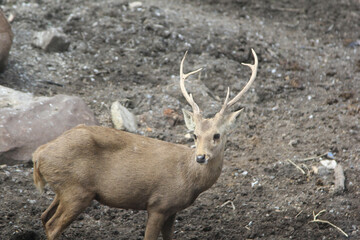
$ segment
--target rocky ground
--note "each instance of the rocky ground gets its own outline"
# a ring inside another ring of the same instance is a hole
[[[2,0],[0,6],[8,16],[11,12],[15,17],[12,26],[15,37],[7,70],[0,75],[0,85],[42,96],[64,94],[80,96],[91,107],[101,125],[112,126],[109,108],[117,99],[139,118],[139,134],[177,143],[192,144],[185,136],[187,132],[181,114],[181,108],[188,107],[179,90],[178,83],[179,63],[185,51],[189,50],[185,71],[203,67],[201,80],[193,78],[187,85],[202,109],[210,116],[219,110],[229,85],[233,97],[249,79],[250,71],[240,62],[253,62],[249,49],[254,48],[260,58],[258,76],[251,88],[235,108],[245,107],[241,121],[229,136],[223,173],[216,184],[198,198],[194,205],[177,214],[174,239],[347,239],[360,239],[360,63],[359,50],[360,4],[358,0],[302,1],[187,0],[177,1],[149,0],[136,7],[126,1],[89,1],[81,0],[50,1]],[[55,196],[49,188],[44,195],[39,195],[32,183],[32,165],[0,166],[0,239],[45,239],[40,216]],[[95,202],[63,234],[62,239],[143,239],[146,215],[143,211],[128,211],[106,207]],[[69,39],[71,47],[65,52],[47,52],[32,45],[33,34],[51,27],[60,27]],[[342,165],[345,175],[345,191],[334,191],[334,171],[321,165],[320,161],[327,158]],[[317,219],[326,220],[342,229],[344,233],[327,223],[312,222],[314,213],[322,212]]]

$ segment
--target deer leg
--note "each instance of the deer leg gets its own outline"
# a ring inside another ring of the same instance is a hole
[[[71,191],[65,192],[60,195],[59,199],[59,203],[55,213],[50,219],[46,222],[45,227],[46,234],[49,240],[53,240],[57,239],[65,228],[69,226],[76,218],[79,214],[85,210],[85,208],[89,206],[94,197],[94,194],[86,192],[82,188],[81,191],[75,191],[72,187]]]
[[[162,233],[163,240],[170,240],[172,239],[173,231],[173,227],[176,215],[177,214],[173,214],[166,220],[161,231]]]
[[[45,210],[41,216],[41,219],[44,226],[45,226],[46,222],[53,216],[56,211],[59,204],[59,200],[57,195],[56,195],[53,201],[49,207]]]
[[[148,212],[148,217],[145,234],[144,240],[157,240],[161,230],[163,227],[166,217],[165,215],[160,213],[154,212]]]

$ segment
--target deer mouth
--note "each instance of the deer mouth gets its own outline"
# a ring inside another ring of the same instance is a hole
[[[198,160],[196,161],[200,164],[207,164],[208,162],[208,160],[206,159],[202,160]]]

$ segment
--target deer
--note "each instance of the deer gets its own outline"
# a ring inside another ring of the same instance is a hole
[[[9,53],[12,45],[13,37],[13,33],[11,29],[11,26],[3,13],[1,9],[0,10],[0,72],[4,71],[8,62]]]
[[[224,103],[220,111],[212,118],[204,118],[199,107],[195,102],[192,95],[188,93],[185,87],[185,80],[190,76],[202,70],[201,68],[186,74],[182,71],[186,56],[186,52],[180,64],[180,88],[183,95],[192,108],[192,112],[188,110],[183,109],[185,125],[193,134],[195,149],[185,145],[172,143],[106,127],[79,125],[67,131],[57,138],[39,147],[33,154],[33,176],[34,184],[41,193],[44,189],[47,182],[55,193],[55,197],[49,207],[42,213],[41,218],[48,240],[58,239],[60,235],[76,218],[83,211],[95,200],[102,204],[112,207],[147,211],[147,219],[144,240],[156,240],[161,235],[164,240],[172,239],[174,223],[176,217],[176,213],[190,206],[200,194],[210,188],[217,180],[221,173],[223,164],[225,145],[230,127],[234,124],[242,109],[233,112],[229,110],[250,87],[256,77],[258,64],[258,60],[255,51],[251,49],[255,64],[242,64],[250,67],[252,72],[250,79],[242,90],[230,101],[230,88],[228,88]]]

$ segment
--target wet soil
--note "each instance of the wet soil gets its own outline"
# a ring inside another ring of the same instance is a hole
[[[179,1],[151,0],[142,2],[142,6],[131,9],[127,1],[95,1],[5,0],[0,3],[6,14],[14,13],[15,17],[12,26],[15,37],[8,68],[0,77],[1,85],[43,96],[61,94],[81,96],[93,110],[101,125],[112,127],[109,111],[112,102],[118,100],[139,117],[139,134],[172,142],[191,145],[181,114],[181,108],[188,107],[178,88],[179,63],[185,51],[189,51],[184,71],[203,67],[200,89],[207,94],[196,96],[196,100],[208,116],[219,110],[229,85],[233,97],[248,80],[251,72],[240,63],[253,61],[249,51],[252,47],[259,55],[258,76],[251,88],[233,110],[244,107],[240,123],[229,136],[222,175],[214,186],[198,198],[192,206],[176,215],[174,239],[346,239],[345,235],[327,223],[313,223],[313,214],[325,210],[318,218],[333,223],[344,231],[350,239],[360,239],[360,58],[358,45],[360,21],[360,2],[356,0],[302,1],[188,0]],[[39,217],[55,196],[49,187],[41,196],[32,184],[32,164],[0,167],[0,239],[46,239]],[[62,235],[62,239],[142,239],[144,235],[146,212],[110,208],[94,202]],[[69,50],[62,53],[45,52],[31,45],[33,33],[50,27],[61,27],[71,41]],[[344,192],[334,192],[334,172],[321,166],[320,161],[327,157],[342,165],[346,179]],[[191,92],[194,88],[189,80],[188,87]],[[302,171],[290,163],[288,159],[295,163]]]

